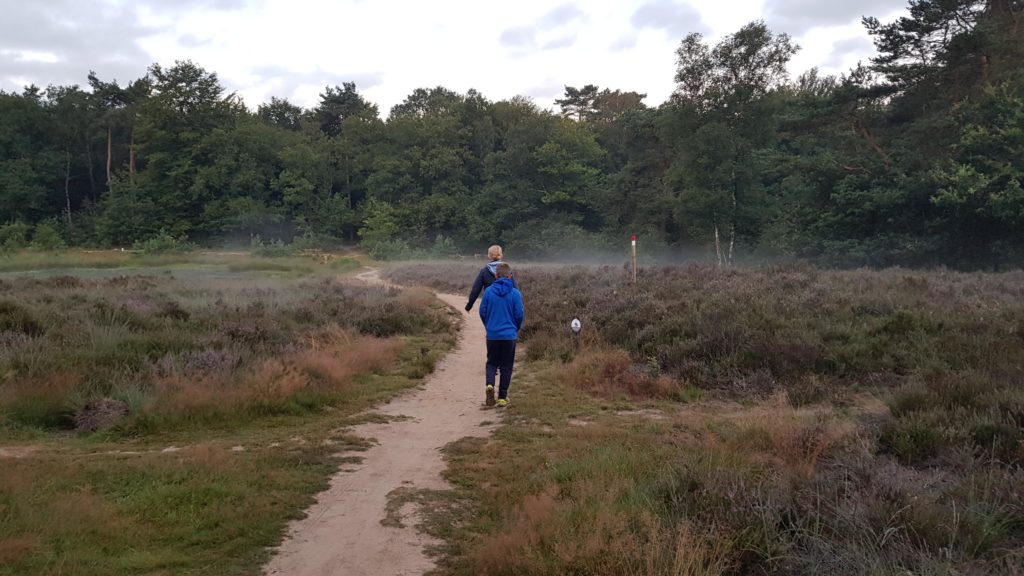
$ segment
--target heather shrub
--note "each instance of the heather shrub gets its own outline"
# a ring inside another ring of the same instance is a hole
[[[449,332],[450,324],[429,300],[393,289],[327,281],[272,279],[249,277],[226,280],[216,276],[179,279],[167,276],[95,278],[63,276],[48,278],[12,277],[4,280],[4,298],[0,300],[0,424],[41,428],[71,428],[78,419],[84,432],[108,427],[106,415],[94,407],[125,406],[126,414],[117,414],[116,430],[144,434],[181,421],[213,422],[315,410],[344,398],[344,385],[358,374],[381,366],[397,354],[396,344],[386,339]],[[415,363],[420,371],[432,369],[432,360]]]
[[[723,269],[702,265],[642,269],[636,286],[623,266],[514,266],[516,280],[524,295],[528,312],[520,338],[529,344],[530,357],[571,361],[575,348],[566,328],[573,317],[583,320],[585,339],[626,351],[639,364],[655,358],[659,372],[728,395],[770,394],[781,386],[799,403],[836,396],[832,391],[902,384],[920,375],[943,375],[947,390],[935,391],[954,404],[962,394],[972,394],[976,384],[956,384],[961,377],[974,380],[1021,378],[1024,355],[1018,330],[1024,320],[1024,273],[979,274],[884,271],[825,271],[803,268]],[[386,275],[395,282],[424,285],[451,292],[466,293],[481,263],[425,263],[389,267]]]
[[[582,390],[604,396],[611,397],[622,395],[641,398],[677,398],[682,388],[679,382],[662,376],[652,371],[649,366],[634,363],[629,355],[622,350],[594,348],[578,353],[565,367],[563,371],[565,381]]]
[[[909,464],[920,464],[936,457],[946,442],[945,418],[946,414],[940,411],[928,411],[926,412],[914,412],[902,418],[894,420],[884,430],[879,440],[879,445],[881,449],[896,456],[902,461]]]
[[[524,296],[527,320],[521,333],[529,359],[553,362],[550,380],[519,395],[513,431],[479,449],[484,462],[472,461],[460,471],[485,484],[496,476],[516,481],[483,492],[488,521],[477,525],[484,534],[461,558],[457,574],[905,574],[1020,575],[1024,552],[1024,517],[1020,489],[1024,478],[1024,273],[978,274],[892,270],[825,271],[806,268],[722,269],[701,265],[643,269],[635,286],[625,267],[516,266],[515,278]],[[397,265],[386,272],[392,281],[465,294],[482,262]],[[600,417],[575,417],[583,398],[615,413],[626,399],[643,400],[662,409],[656,418],[616,423]],[[674,407],[664,400],[685,399],[696,386],[714,401]],[[577,342],[567,329],[574,316],[585,326]],[[511,551],[494,561],[494,548]]]
[[[13,301],[8,300],[0,301],[0,332],[19,333],[28,336],[39,336],[45,331],[44,327],[34,318],[31,312],[24,307]]]

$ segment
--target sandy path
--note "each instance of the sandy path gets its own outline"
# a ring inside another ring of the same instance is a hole
[[[330,480],[330,487],[320,494],[305,518],[290,524],[289,535],[265,569],[267,575],[308,576],[419,575],[435,566],[423,550],[434,540],[413,528],[416,521],[403,510],[405,528],[382,526],[389,492],[401,488],[441,489],[448,487],[440,475],[445,467],[439,448],[462,437],[487,435],[492,428],[482,423],[495,419],[495,412],[481,409],[485,336],[483,328],[476,315],[463,312],[465,296],[439,295],[441,299],[463,313],[464,323],[457,345],[438,365],[423,387],[405,394],[378,409],[378,413],[390,416],[406,416],[410,419],[383,424],[366,424],[352,428],[354,434],[375,439],[378,443],[364,454],[362,464],[345,466]],[[364,281],[374,281],[378,278],[372,272],[358,275]]]

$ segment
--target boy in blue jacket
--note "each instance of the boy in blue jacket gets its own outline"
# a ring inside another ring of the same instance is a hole
[[[505,263],[500,263],[495,270],[496,279],[484,293],[479,309],[479,313],[486,329],[487,357],[485,373],[486,381],[486,405],[495,406],[494,389],[496,373],[500,372],[500,381],[496,406],[502,408],[508,405],[508,394],[514,362],[517,337],[523,321],[524,313],[522,297],[511,278],[511,267]]]

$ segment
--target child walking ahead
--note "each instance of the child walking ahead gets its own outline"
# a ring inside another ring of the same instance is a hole
[[[495,405],[494,389],[496,373],[500,372],[497,406],[503,409],[508,403],[508,394],[514,362],[517,337],[523,321],[524,315],[522,296],[511,279],[511,267],[505,263],[499,263],[495,271],[496,279],[485,292],[478,311],[486,329],[487,347],[487,357],[485,373],[486,381],[486,405],[491,406]]]

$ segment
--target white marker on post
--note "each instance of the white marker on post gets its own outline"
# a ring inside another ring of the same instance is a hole
[[[582,326],[581,321],[577,318],[573,318],[570,323],[570,327],[572,331],[572,340],[574,349],[578,350],[580,346],[580,334]]]

